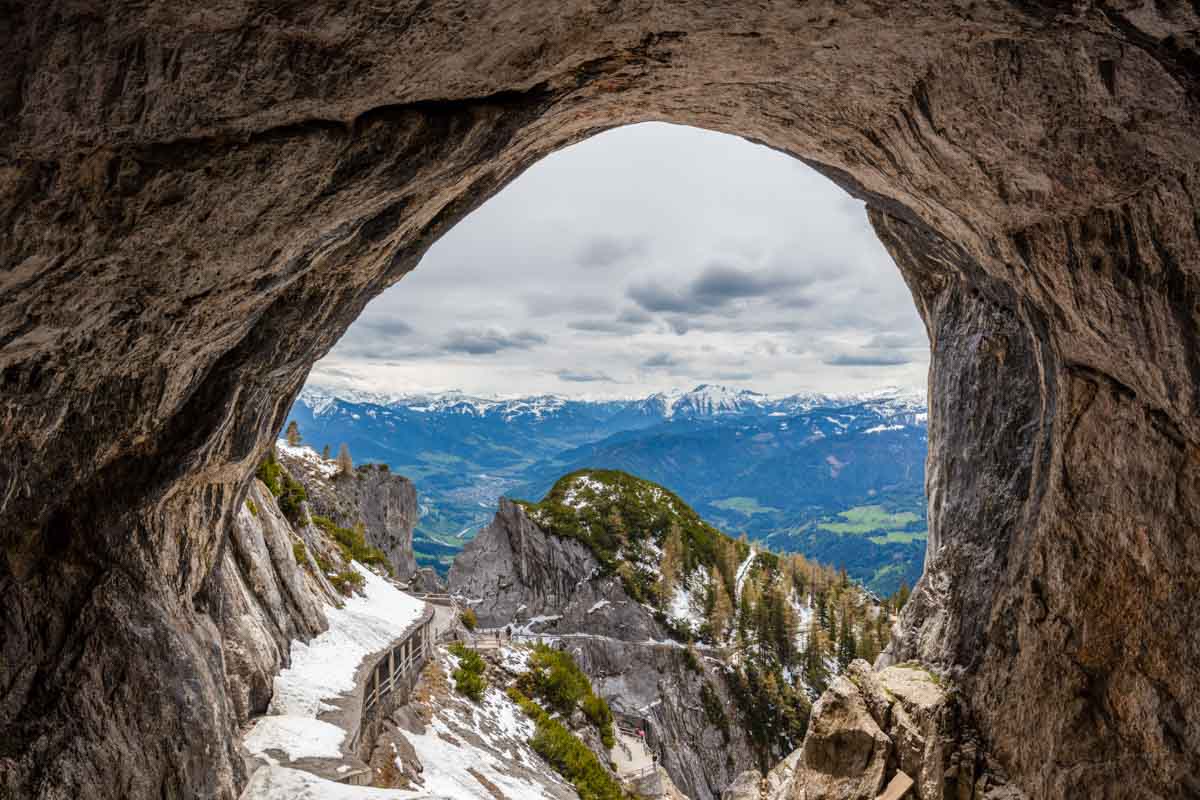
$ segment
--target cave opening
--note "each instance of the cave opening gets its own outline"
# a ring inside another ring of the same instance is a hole
[[[550,486],[555,458],[640,427],[702,417],[713,423],[756,417],[762,431],[744,431],[739,475],[723,476],[719,441],[689,453],[639,461],[627,441],[622,452],[574,454],[571,467],[626,467],[674,490],[729,532],[842,567],[883,597],[916,584],[924,559],[925,384],[929,358],[925,331],[897,269],[868,223],[863,205],[798,160],[729,135],[648,122],[604,132],[540,161],[439,240],[414,270],[371,302],[328,355],[316,364],[288,419],[317,451],[335,452],[347,441],[356,460],[380,461],[399,474],[415,475],[426,516],[416,529],[418,562],[445,571],[454,552],[487,523],[501,494],[537,500]],[[592,425],[530,426],[521,413],[595,416]],[[443,411],[497,418],[468,433],[441,423]],[[499,403],[506,403],[514,431],[497,432]],[[690,463],[686,475],[669,467],[676,457]],[[803,539],[788,530],[810,530]]]
[[[373,297],[400,279],[453,224],[545,155],[615,125],[655,119],[739,134],[805,160],[868,204],[870,220],[905,277],[930,336],[929,556],[924,581],[906,609],[898,655],[934,666],[961,692],[988,748],[1031,796],[1175,797],[1194,784],[1200,729],[1196,592],[1200,533],[1197,206],[1195,11],[1188,3],[1073,4],[1015,3],[622,4],[557,16],[534,2],[473,14],[454,4],[421,5],[405,16],[375,2],[249,8],[235,2],[197,14],[44,4],[20,9],[0,46],[16,66],[0,87],[2,108],[0,406],[6,448],[0,462],[0,589],[5,605],[0,673],[0,785],[13,796],[235,797],[243,780],[206,584],[252,475],[308,373]]]

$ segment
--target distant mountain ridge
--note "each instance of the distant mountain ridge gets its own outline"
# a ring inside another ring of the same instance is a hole
[[[924,470],[927,416],[925,400],[919,392],[890,388],[857,394],[800,393],[777,397],[715,384],[703,384],[687,391],[660,392],[633,399],[587,400],[548,394],[505,398],[472,396],[462,392],[383,394],[311,386],[302,391],[291,412],[309,446],[348,444],[356,461],[380,461],[413,480],[420,495],[421,516],[413,543],[420,563],[445,569],[453,555],[488,521],[500,495],[537,501],[563,473],[586,468],[623,470],[667,486],[724,529],[764,540],[775,550],[794,550],[827,563],[845,565],[853,576],[886,593],[919,576],[925,537]]]
[[[315,416],[323,415],[338,404],[371,405],[395,409],[401,408],[420,413],[457,413],[478,417],[497,416],[508,418],[521,414],[542,418],[576,405],[618,411],[633,410],[663,418],[792,413],[820,406],[831,406],[873,402],[918,412],[926,409],[924,394],[920,390],[888,387],[868,392],[836,394],[804,393],[776,396],[715,384],[701,384],[688,391],[674,390],[653,393],[640,398],[612,399],[575,399],[551,393],[511,397],[490,397],[471,395],[457,390],[416,393],[385,393],[307,384],[296,401],[305,404]]]

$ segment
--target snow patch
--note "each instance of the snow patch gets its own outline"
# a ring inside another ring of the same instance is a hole
[[[260,754],[272,749],[286,752],[291,760],[305,756],[338,757],[346,731],[317,719],[319,713],[336,708],[329,701],[356,688],[355,674],[360,663],[369,655],[386,647],[422,616],[425,603],[399,591],[391,583],[352,561],[352,567],[364,578],[363,595],[347,599],[342,608],[326,607],[329,629],[310,642],[292,641],[290,666],[274,678],[274,691],[268,714],[255,721],[244,742],[250,752]]]
[[[338,472],[337,464],[333,461],[324,459],[312,448],[305,446],[290,446],[284,438],[276,441],[276,450],[291,457],[308,463],[316,471],[326,478],[330,478]]]
[[[757,555],[756,549],[752,545],[749,554],[745,560],[737,569],[735,579],[735,587],[736,599],[740,600],[744,582]]]

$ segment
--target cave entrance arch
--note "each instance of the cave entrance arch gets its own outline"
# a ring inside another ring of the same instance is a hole
[[[1196,783],[1200,723],[1197,637],[1200,538],[1197,163],[1197,16],[1193,3],[850,3],[655,3],[585,7],[249,3],[192,12],[42,5],[20,9],[0,42],[12,70],[0,86],[0,207],[4,302],[0,309],[0,529],[3,533],[2,776],[17,796],[232,796],[240,775],[204,587],[235,506],[308,369],[372,297],[413,266],[432,240],[541,156],[610,126],[654,118],[742,135],[807,160],[871,206],[871,220],[911,287],[931,338],[930,556],[925,580],[907,610],[900,652],[940,666],[960,684],[992,751],[1033,796],[1173,796]],[[117,744],[132,736],[144,746],[133,760]]]
[[[725,393],[722,385],[782,396],[810,391],[838,395],[895,385],[923,392],[928,366],[928,341],[906,285],[867,221],[863,205],[796,159],[728,135],[664,124],[645,124],[607,131],[541,160],[440,239],[404,278],[372,300],[327,357],[316,363],[290,417],[311,447],[335,451],[346,441],[356,460],[386,461],[397,474],[416,475],[423,501],[439,511],[418,523],[415,540],[422,563],[447,567],[444,545],[458,546],[492,519],[500,495],[538,500],[558,476],[580,467],[620,467],[672,488],[719,528],[759,539],[769,535],[774,550],[799,550],[823,563],[848,566],[850,575],[885,597],[920,578],[925,548],[924,427],[845,440],[813,409],[811,422],[755,419],[762,436],[746,431],[725,455],[761,462],[734,470],[713,449],[659,429],[681,449],[670,461],[591,458],[552,468],[531,485],[524,480],[560,450],[582,447],[642,423],[615,415],[616,407],[568,405],[545,434],[518,405],[515,424],[498,430],[500,409],[477,398],[554,393],[570,400],[643,397],[657,391],[719,385],[682,402],[751,402]],[[817,521],[819,508],[830,514],[883,501],[891,512],[913,512],[915,524],[893,523],[894,530],[920,531],[918,541],[882,543],[820,530],[793,537],[784,529]],[[489,410],[473,423],[482,443],[470,447],[456,423],[440,445],[425,438],[440,415],[389,417],[394,409],[341,409],[330,397],[385,404],[373,388],[408,408],[456,401],[429,388],[463,389],[458,410]],[[744,515],[724,504],[732,494],[754,497],[764,512]],[[855,465],[843,471],[824,462],[827,446]],[[780,471],[767,463],[793,447],[792,468]],[[668,467],[677,458],[693,465],[683,472]],[[773,417],[801,410],[778,403]],[[859,433],[871,424],[849,417]]]

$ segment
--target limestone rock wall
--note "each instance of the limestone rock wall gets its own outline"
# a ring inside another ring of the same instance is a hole
[[[264,485],[256,480],[252,485],[246,502],[235,520],[223,557],[214,575],[216,587],[214,616],[220,629],[228,694],[238,721],[243,724],[252,716],[265,713],[272,695],[274,675],[290,664],[291,640],[308,640],[328,628],[323,605],[335,602],[324,581],[315,576],[316,571],[311,565],[298,563],[293,546],[299,540]]]
[[[501,498],[497,515],[456,557],[447,576],[448,591],[463,598],[476,612],[480,626],[497,627],[543,618],[531,628],[537,632],[582,631],[632,640],[664,637],[660,627],[645,608],[629,599],[617,578],[601,576],[600,564],[582,543],[547,534],[527,516],[522,508],[506,498]]]
[[[216,569],[251,480],[306,375],[372,297],[405,275],[437,237],[543,155],[611,126],[654,118],[735,133],[803,158],[869,203],[873,221],[907,280],[932,337],[929,570],[905,615],[895,657],[932,661],[959,685],[991,750],[1032,797],[1172,797],[1195,786],[1200,730],[1197,622],[1200,458],[1200,151],[1200,24],[1194,4],[1180,0],[1091,0],[1073,3],[828,0],[759,3],[231,2],[201,7],[155,0],[147,3],[6,3],[0,11],[0,426],[0,688],[0,786],[19,797],[234,797],[242,780],[214,613]]]
[[[649,610],[629,597],[617,577],[605,575],[589,550],[578,542],[546,534],[514,503],[502,498],[497,516],[457,556],[448,575],[449,591],[469,601],[483,627],[501,627],[512,623],[517,630],[542,637],[571,653],[615,711],[650,721],[659,758],[675,786],[692,800],[715,800],[735,776],[752,765],[755,759],[722,675],[723,665],[715,659],[700,658],[698,671],[689,666],[682,648],[672,642]],[[705,683],[727,708],[728,724],[724,731],[709,718],[700,699]]]
[[[398,578],[406,581],[417,571],[412,542],[414,529],[419,518],[416,489],[409,479],[373,465],[362,465],[357,468],[353,477],[331,477],[322,472],[309,460],[293,457],[281,450],[277,457],[304,486],[312,512],[327,517],[342,527],[352,528],[360,522],[364,524],[366,541],[381,550],[389,559]]]
[[[1000,766],[983,750],[965,710],[940,679],[918,665],[897,665],[873,673],[866,662],[859,660],[836,679],[814,706],[810,726],[802,747],[765,777],[753,772],[739,776],[738,785],[762,790],[765,800],[817,800],[821,798],[860,800],[903,796],[884,791],[894,786],[915,800],[1023,800],[1024,796],[1009,784]]]

